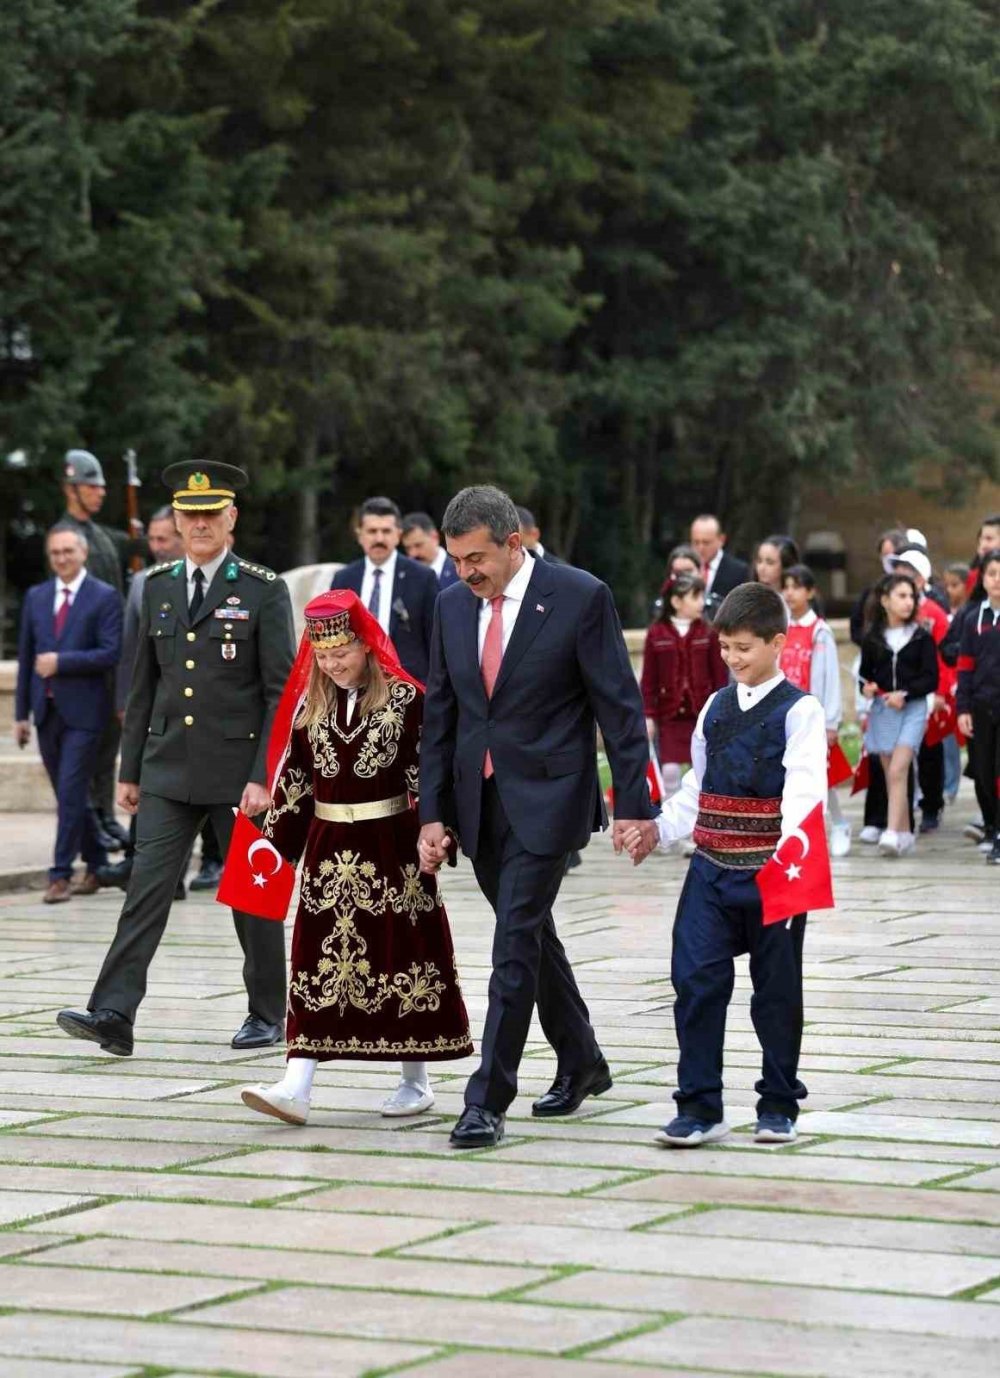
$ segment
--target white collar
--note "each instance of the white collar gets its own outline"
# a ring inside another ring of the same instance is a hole
[[[535,565],[534,558],[526,553],[521,566],[509,581],[503,592],[503,597],[517,603],[522,603]],[[481,599],[481,613],[490,607],[490,599]]]
[[[365,558],[365,576],[373,576],[376,570],[381,571],[390,584],[393,580],[398,551],[394,549],[382,565],[375,564],[366,553]]]
[[[57,592],[61,594],[64,589],[69,589],[72,602],[75,598],[87,574],[85,565],[80,571],[73,581],[66,585],[57,575],[55,582],[56,582]]]
[[[440,577],[447,559],[447,550],[443,545],[439,545],[438,550],[430,566],[438,577]]]
[[[218,570],[226,559],[229,553],[228,549],[224,549],[221,553],[211,561],[200,566],[196,565],[189,556],[185,556],[186,578],[189,583],[194,580],[194,571],[199,567],[202,571],[204,576],[204,586],[206,593]]]
[[[708,563],[708,568],[714,572],[718,569],[724,554],[724,547],[720,547],[714,557]]]
[[[810,627],[819,619],[815,609],[811,608],[799,619],[790,619],[790,625],[795,626]]]
[[[737,684],[737,695],[740,708],[745,711],[761,701],[786,678],[783,672],[779,672],[771,678],[755,686],[748,686],[741,683]]]

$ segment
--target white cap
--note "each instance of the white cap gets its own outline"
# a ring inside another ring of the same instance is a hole
[[[892,564],[896,570],[902,563],[916,571],[927,583],[931,580],[932,570],[929,558],[924,550],[913,548],[907,548],[892,558]]]
[[[908,546],[916,546],[923,547],[925,551],[929,546],[925,535],[918,528],[909,528],[905,531]]]

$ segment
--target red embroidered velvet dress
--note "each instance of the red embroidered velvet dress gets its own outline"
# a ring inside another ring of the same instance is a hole
[[[446,912],[439,900],[436,878],[419,874],[416,848],[419,825],[414,807],[386,814],[385,803],[416,794],[423,695],[411,684],[393,679],[387,707],[361,717],[359,699],[348,724],[348,693],[339,691],[333,715],[307,728],[293,728],[288,754],[275,783],[274,802],[262,830],[292,862],[303,856],[300,895],[292,939],[287,1025],[288,1055],[316,1058],[443,1060],[464,1057],[473,1051]],[[320,818],[324,805],[353,805],[379,812],[384,816],[351,820]]]

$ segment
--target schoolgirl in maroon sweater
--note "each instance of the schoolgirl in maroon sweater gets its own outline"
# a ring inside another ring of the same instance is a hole
[[[701,618],[705,601],[705,584],[700,575],[684,572],[670,576],[662,589],[663,609],[660,618],[649,627],[644,647],[641,685],[650,739],[656,742],[667,797],[679,788],[682,766],[691,762],[691,737],[698,715],[710,695],[728,683],[728,672],[722,660],[715,630]]]

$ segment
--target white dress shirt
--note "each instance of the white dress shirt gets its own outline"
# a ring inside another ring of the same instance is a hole
[[[442,545],[439,545],[437,552],[430,566],[440,580],[445,563],[448,557],[446,548]]]
[[[503,592],[502,622],[503,636],[503,649],[505,653],[535,565],[534,559],[526,554],[522,564],[509,582]],[[478,654],[481,663],[488,628],[492,615],[492,607],[489,599],[482,599],[478,627]]]
[[[825,718],[822,706],[813,695],[805,695],[788,708],[785,723],[786,746],[782,761],[785,771],[781,808],[781,840],[790,834],[819,803],[827,804],[827,743]],[[712,694],[699,714],[692,738],[692,766],[683,779],[679,791],[666,801],[656,821],[661,846],[666,848],[679,839],[690,836],[697,819],[701,786],[706,764],[705,717],[716,696]],[[738,705],[743,712],[748,711],[785,679],[780,673],[756,686],[736,685]]]
[[[708,564],[707,576],[705,577],[706,589],[705,588],[706,595],[710,593],[714,584],[717,573],[723,557],[724,549],[721,546]]]
[[[204,577],[203,594],[206,596],[216,573],[229,554],[228,549],[224,549],[220,554],[211,561],[201,566],[196,565],[189,557],[185,557],[185,568],[187,584],[187,602],[189,609],[195,592],[194,574],[196,569],[201,568]]]
[[[346,695],[345,716],[346,725],[349,727],[352,721],[360,690],[356,688],[345,690]]]
[[[62,582],[57,576],[55,583],[55,591],[53,607],[54,614],[58,612],[64,601],[63,594],[67,588],[70,594],[66,608],[71,608],[75,602],[77,594],[87,574],[86,568],[82,568],[74,580],[67,584]]]
[[[395,549],[381,566],[376,565],[366,554],[360,596],[361,600],[367,610],[375,584],[375,569],[381,569],[379,609],[378,620],[383,631],[389,636],[389,628],[397,554]]]

